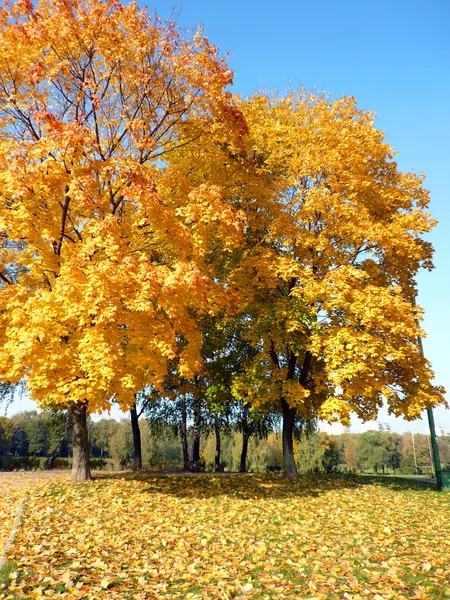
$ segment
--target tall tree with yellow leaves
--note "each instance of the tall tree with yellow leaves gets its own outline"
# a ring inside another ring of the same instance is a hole
[[[444,403],[443,388],[432,385],[433,373],[417,344],[417,336],[425,335],[418,324],[422,311],[413,304],[416,292],[415,275],[420,267],[431,268],[432,246],[422,238],[435,224],[427,211],[429,196],[419,175],[399,172],[392,148],[384,142],[384,134],[373,126],[374,115],[358,109],[352,97],[332,101],[325,97],[300,93],[277,98],[261,94],[241,104],[250,132],[246,150],[234,158],[262,181],[259,191],[254,181],[242,190],[241,208],[246,211],[246,245],[230,282],[240,294],[240,310],[247,315],[248,335],[259,352],[249,369],[235,381],[236,395],[249,394],[258,408],[279,408],[283,415],[283,450],[284,474],[296,475],[292,437],[295,418],[338,420],[348,423],[352,411],[365,420],[375,417],[384,400],[391,414],[415,420],[424,408]]]
[[[163,24],[132,3],[124,6],[117,0],[41,0],[35,8],[30,0],[17,0],[0,11],[0,232],[3,240],[0,255],[0,378],[13,383],[25,378],[30,395],[42,406],[71,408],[74,422],[74,482],[90,478],[87,451],[86,412],[107,409],[114,397],[124,410],[132,407],[135,394],[149,382],[156,385],[163,380],[168,362],[176,355],[179,335],[187,342],[179,358],[180,372],[189,377],[199,368],[201,340],[191,309],[212,313],[227,300],[222,288],[216,285],[211,265],[205,258],[211,239],[221,239],[220,250],[225,253],[241,243],[244,216],[225,201],[220,187],[211,181],[192,185],[183,172],[171,168],[168,159],[192,142],[207,138],[217,144],[238,143],[245,131],[241,113],[232,107],[225,89],[233,75],[215,49],[200,32],[184,39],[173,23]]]

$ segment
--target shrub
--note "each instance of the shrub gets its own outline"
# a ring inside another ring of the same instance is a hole
[[[10,471],[23,470],[28,471],[42,469],[43,467],[43,462],[41,458],[37,457],[0,457],[0,470],[5,471]]]

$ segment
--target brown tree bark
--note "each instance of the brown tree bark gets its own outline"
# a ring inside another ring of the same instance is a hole
[[[240,463],[240,467],[239,472],[242,473],[246,473],[247,471],[247,457],[248,449],[249,433],[245,428],[243,431],[242,449],[241,452]]]
[[[190,471],[190,464],[188,443],[187,432],[187,415],[186,400],[183,395],[180,400],[181,412],[181,425],[180,429],[182,446],[183,458],[183,471]]]
[[[296,412],[296,408],[291,408],[284,398],[281,398],[281,404],[283,415],[283,429],[282,436],[283,458],[283,473],[285,477],[296,477],[298,474],[294,458],[293,441],[293,435]],[[300,373],[299,382],[302,386],[306,386],[309,372],[311,365],[312,356],[309,350],[306,351]],[[286,379],[289,380],[294,378],[297,361],[297,357],[292,351],[288,351],[288,371]],[[271,354],[273,362],[279,367],[278,357],[275,352],[274,345],[272,341]]]
[[[74,483],[92,480],[89,464],[89,450],[88,441],[87,418],[87,404],[82,404],[72,403],[69,409],[72,415],[73,429],[73,458],[71,480]]]
[[[248,443],[250,436],[250,432],[248,424],[248,418],[249,410],[247,405],[243,405],[242,431],[243,437],[241,454],[240,461],[240,466],[239,473],[247,473],[247,465],[246,467],[248,448]]]
[[[282,447],[283,459],[283,473],[285,477],[296,477],[298,474],[295,462],[293,448],[293,436],[296,408],[291,408],[284,398],[280,399],[283,416]],[[291,380],[294,378],[297,361],[297,356],[288,348],[287,357],[287,371],[286,380]],[[302,368],[299,382],[304,386],[310,363],[310,353],[306,352],[304,363]],[[280,364],[273,340],[271,343],[270,355],[273,363],[280,370]]]
[[[215,472],[221,472],[221,439],[220,424],[220,420],[217,414],[215,414],[214,417],[215,439],[216,439],[215,460]]]
[[[296,413],[296,409],[290,407],[284,398],[282,398],[281,402],[283,414],[282,448],[283,454],[283,473],[285,477],[296,477],[298,474],[294,458],[293,441],[294,422]]]
[[[136,404],[136,402],[130,411],[133,439],[133,463],[132,470],[136,472],[142,470],[142,454],[141,437],[138,417]]]
[[[200,472],[200,426],[201,422],[200,405],[200,399],[195,398],[193,402],[193,411],[194,415],[193,430],[193,438],[192,461],[192,472]]]

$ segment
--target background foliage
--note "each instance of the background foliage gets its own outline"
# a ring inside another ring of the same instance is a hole
[[[362,434],[330,435],[314,430],[295,442],[295,457],[300,473],[341,471],[375,473],[396,473],[412,474],[417,473],[430,474],[432,470],[428,435],[414,434],[414,449],[412,434],[381,433],[373,430]],[[7,470],[13,468],[26,469],[43,468],[48,457],[59,439],[64,418],[62,413],[28,411],[9,417],[0,417],[0,469]],[[121,469],[130,467],[133,455],[133,444],[130,420],[101,419],[97,421],[88,420],[91,463],[95,468]],[[140,425],[142,442],[143,466],[145,470],[179,470],[184,465],[179,431],[173,425],[173,421],[160,420],[156,431],[154,423],[142,419]],[[275,421],[272,428],[266,431],[266,435],[251,437],[249,441],[247,468],[249,472],[261,473],[280,470],[282,465],[281,434]],[[229,472],[238,472],[242,445],[242,433],[237,425],[230,424],[222,436],[222,468]],[[215,434],[212,428],[205,424],[201,444],[202,470],[214,471]],[[450,470],[450,438],[440,437],[439,442],[440,456],[443,467]],[[70,467],[71,442],[65,441],[57,466],[64,468]],[[188,440],[192,443],[192,426],[188,426]]]

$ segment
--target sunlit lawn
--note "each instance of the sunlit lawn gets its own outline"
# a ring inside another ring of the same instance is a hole
[[[304,476],[295,481],[287,481],[278,476],[141,476],[110,476],[98,477],[93,483],[74,485],[65,483],[32,489],[22,524],[9,560],[15,563],[8,590],[3,589],[3,597],[18,598],[62,597],[75,599],[116,598],[132,599],[189,598],[195,599],[262,598],[368,598],[376,600],[383,598],[450,598],[450,494],[438,493],[425,484],[380,478]]]

